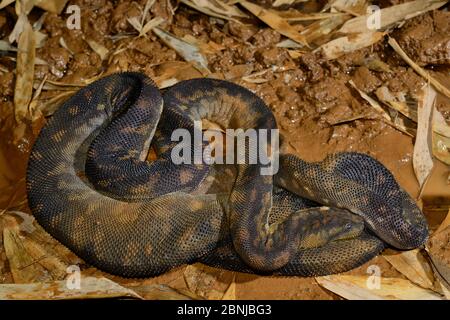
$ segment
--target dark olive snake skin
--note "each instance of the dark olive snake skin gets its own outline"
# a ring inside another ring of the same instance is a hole
[[[249,142],[245,146],[245,164],[211,166],[204,161],[198,164],[174,164],[170,156],[177,143],[170,140],[175,129],[182,128],[194,135],[194,120],[207,119],[223,128],[260,129],[276,129],[276,123],[272,113],[262,100],[244,88],[225,81],[209,79],[196,79],[180,82],[161,94],[151,80],[142,74],[127,72],[107,76],[82,89],[59,108],[41,131],[32,149],[27,170],[27,188],[29,205],[35,218],[47,232],[87,262],[106,272],[127,277],[146,277],[158,275],[178,265],[199,261],[214,266],[237,271],[266,274],[311,276],[338,273],[357,267],[379,253],[386,244],[401,249],[420,247],[428,236],[427,223],[421,211],[384,166],[369,156],[356,153],[336,153],[317,163],[306,162],[291,154],[280,154],[280,171],[274,176],[260,174],[261,164],[250,163]],[[151,143],[158,155],[155,161],[144,161]],[[190,152],[182,157],[195,157],[195,149]]]

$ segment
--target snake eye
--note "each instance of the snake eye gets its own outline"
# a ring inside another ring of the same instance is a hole
[[[344,227],[346,231],[347,230],[350,230],[352,226],[352,223],[351,222],[347,222]]]

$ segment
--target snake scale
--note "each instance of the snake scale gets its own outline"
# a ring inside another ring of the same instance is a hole
[[[414,248],[422,245],[429,234],[424,216],[413,200],[397,183],[390,172],[379,162],[364,154],[347,152],[333,154],[320,162],[307,162],[292,154],[279,154],[279,171],[274,175],[260,175],[261,164],[250,162],[250,145],[247,141],[243,152],[247,161],[241,164],[212,166],[204,162],[176,164],[170,159],[177,142],[171,140],[171,134],[179,127],[194,135],[194,120],[207,120],[225,128],[234,128],[264,130],[276,129],[275,117],[263,101],[245,88],[229,82],[205,78],[182,81],[161,93],[149,78],[140,73],[126,72],[109,75],[81,89],[58,109],[42,129],[31,151],[27,172],[27,190],[29,206],[38,223],[51,235],[87,262],[104,271],[126,277],[146,277],[158,275],[178,265],[199,261],[217,267],[249,273],[306,276],[332,274],[355,268],[375,256],[387,245],[402,249]],[[145,161],[150,143],[158,157],[153,161]],[[196,156],[193,148],[191,153],[182,156]]]

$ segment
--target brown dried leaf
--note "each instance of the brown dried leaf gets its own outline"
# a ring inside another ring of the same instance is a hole
[[[164,19],[160,17],[155,17],[146,23],[139,32],[139,36],[143,36],[147,34],[150,31],[157,26],[159,26],[163,21],[164,23]]]
[[[446,217],[435,232],[433,233],[436,234],[437,234],[441,232],[449,226],[450,226],[450,208],[446,216]]]
[[[375,93],[378,99],[390,107],[399,112],[405,116],[412,121],[417,122],[417,111],[410,108],[403,97],[399,95],[394,95],[386,86],[382,86],[377,89]]]
[[[192,63],[198,68],[201,73],[207,74],[211,73],[208,68],[208,63],[206,58],[202,54],[199,48],[196,46],[180,39],[168,32],[162,29],[155,27],[153,31],[164,43],[173,49],[182,57],[187,61]]]
[[[222,298],[229,287],[225,284],[233,282],[229,280],[224,284],[221,280],[222,277],[227,275],[227,272],[209,267],[198,263],[191,265],[187,266],[185,270],[183,275],[188,288],[192,292],[198,295],[207,299],[218,300],[222,299]]]
[[[2,0],[0,3],[0,9],[2,9],[9,5],[10,4],[16,1],[14,0]]]
[[[36,260],[26,251],[24,244],[17,231],[13,228],[3,228],[3,243],[13,278],[15,283],[20,283],[41,282],[51,280],[51,278],[42,266],[36,263]]]
[[[105,47],[94,40],[92,39],[86,39],[86,41],[90,47],[94,52],[98,54],[101,59],[101,60],[105,60],[108,56],[109,54],[109,50]]]
[[[150,300],[194,300],[192,299],[198,300],[202,298],[190,292],[183,291],[174,289],[166,285],[158,284],[147,285],[143,285],[131,286],[125,286],[138,294],[145,299]]]
[[[234,21],[240,23],[240,21],[232,16],[229,16],[222,12],[223,13],[217,12],[212,10],[207,7],[196,5],[193,1],[189,0],[180,0],[180,2],[192,8],[209,16],[226,20],[229,20]]]
[[[308,46],[307,42],[304,36],[297,31],[297,29],[292,26],[284,19],[277,14],[272,11],[267,10],[253,3],[246,1],[241,1],[240,4],[261,20],[269,26],[281,34],[305,46]]]
[[[276,0],[273,4],[274,7],[276,7],[284,5],[290,5],[295,3],[306,2],[310,0]]]
[[[349,83],[352,87],[356,89],[363,99],[367,101],[383,118],[384,121],[391,126],[396,129],[403,133],[404,133],[410,136],[413,136],[404,125],[401,124],[396,122],[393,122],[389,114],[383,109],[379,103],[368,95],[363,91],[358,88],[352,80],[350,80]]]
[[[423,93],[419,102],[418,109],[418,122],[417,135],[414,147],[413,160],[413,165],[414,171],[420,186],[422,187],[430,173],[433,167],[433,162],[431,140],[431,124],[433,107],[436,95],[436,93],[430,85],[426,85],[423,89]]]
[[[80,284],[80,289],[68,288],[66,281],[56,281],[48,283],[24,284],[4,284],[0,285],[0,300],[9,300],[13,299],[30,300],[51,300],[74,299],[110,298],[127,297],[142,299],[138,294],[131,290],[123,287],[116,283],[106,278],[82,277]]]
[[[326,11],[331,8],[333,10],[331,11],[336,10],[342,12],[349,13],[353,15],[358,16],[365,14],[367,9],[368,1],[366,0],[329,0],[327,6],[326,4],[322,10],[321,9],[322,12]]]
[[[301,11],[296,10],[292,9],[285,11],[279,11],[271,9],[269,10],[273,11],[281,17],[288,21],[303,21],[320,20],[339,17],[347,14],[344,13],[313,13],[307,14]]]
[[[450,166],[450,126],[446,122],[444,118],[440,112],[435,107],[433,113],[432,128],[433,126],[432,141],[432,151],[434,156],[441,161]]]
[[[236,286],[235,279],[236,275],[234,273],[233,278],[229,286],[222,297],[222,300],[236,300]]]
[[[248,18],[248,15],[243,12],[237,7],[233,5],[230,5],[223,1],[219,0],[189,0],[199,7],[205,8],[213,12],[230,17],[233,17]]]
[[[435,232],[427,243],[425,248],[427,252],[431,259],[432,265],[436,276],[449,291],[450,289],[450,272],[449,255],[450,249],[448,245],[450,241],[450,228],[447,224],[447,226],[442,228],[439,232]],[[444,294],[447,291],[443,290]]]
[[[319,284],[325,288],[349,300],[361,300],[365,299],[376,300],[443,300],[442,296],[430,290],[419,287],[407,280],[396,278],[388,278],[380,277],[380,289],[372,288],[368,285],[369,276],[334,275],[334,276],[317,277],[316,279]]]
[[[441,93],[445,95],[450,98],[450,90],[448,89],[443,85],[436,79],[433,77],[425,70],[419,66],[410,58],[407,55],[399,45],[395,39],[390,37],[389,38],[388,42],[395,51],[420,75],[428,82],[429,82]]]
[[[40,8],[52,13],[59,14],[61,13],[68,1],[69,0],[34,0],[35,2],[35,6],[40,7]]]
[[[34,33],[30,23],[26,20],[23,31],[19,36],[16,71],[16,80],[14,94],[15,118],[19,122],[29,118],[28,106],[31,100],[32,96],[34,72],[35,58],[35,44]]]
[[[394,23],[415,17],[427,11],[434,10],[444,5],[448,1],[424,0],[417,0],[381,9],[379,13],[381,16],[379,20],[381,24],[377,30],[381,30]],[[347,21],[339,31],[343,33],[356,33],[373,31],[373,29],[369,29],[367,25],[371,15],[367,14],[367,15],[360,16]]]
[[[317,50],[322,50],[326,58],[330,60],[338,58],[343,55],[372,45],[379,41],[384,37],[384,33],[380,32],[369,32],[365,33],[361,33],[350,36],[346,36],[338,38],[327,43],[321,46]]]
[[[347,20],[351,17],[348,15],[342,15],[334,17],[327,19],[318,21],[313,23],[304,29],[301,33],[305,38],[308,43],[310,43],[319,38],[325,35],[328,35]]]
[[[419,249],[412,250],[400,252],[388,249],[383,252],[383,257],[397,270],[408,278],[412,282],[424,288],[434,290],[434,279],[432,269],[428,262]]]

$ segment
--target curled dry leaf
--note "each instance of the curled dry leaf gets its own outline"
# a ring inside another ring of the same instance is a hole
[[[437,9],[447,3],[447,1],[425,0],[418,0],[383,8],[377,13],[360,16],[347,21],[339,31],[343,33],[352,33],[367,32],[377,30],[382,30],[394,23],[409,19],[428,11]],[[373,23],[373,28],[367,28],[372,26],[370,22],[372,14],[374,16],[379,13],[379,19]]]
[[[335,275],[333,276],[317,277],[316,280],[320,285],[336,294],[341,296],[346,299],[353,300],[363,300],[367,299],[376,300],[444,300],[442,296],[432,291],[415,285],[408,280],[396,278],[388,278],[372,276]]]
[[[350,36],[346,36],[335,39],[321,46],[317,50],[322,50],[325,57],[329,60],[335,59],[340,57],[345,54],[370,46],[374,44],[382,39],[385,33],[379,32],[367,32],[365,33],[360,33]]]
[[[143,298],[136,293],[106,278],[86,277],[81,277],[80,285],[79,289],[68,285],[68,281],[56,281],[47,283],[25,284],[4,284],[0,285],[0,300],[9,300],[13,299],[30,300],[44,299],[49,300],[76,299],[110,298],[127,297],[141,299]]]
[[[422,187],[430,173],[433,167],[433,162],[431,142],[431,126],[432,114],[436,93],[430,85],[426,85],[422,91],[423,93],[419,102],[418,109],[418,122],[417,135],[414,147],[413,158],[413,166],[415,174],[420,186]]]
[[[241,1],[240,4],[248,10],[258,18],[272,28],[281,34],[305,46],[308,46],[307,42],[304,36],[297,31],[297,29],[292,26],[284,19],[272,11],[267,10],[253,3],[246,1]]]
[[[30,23],[29,23],[27,19],[22,32],[19,37],[17,57],[16,74],[16,80],[14,94],[15,118],[19,122],[29,118],[28,106],[31,100],[32,96],[34,72],[35,58],[35,44],[34,33]]]

